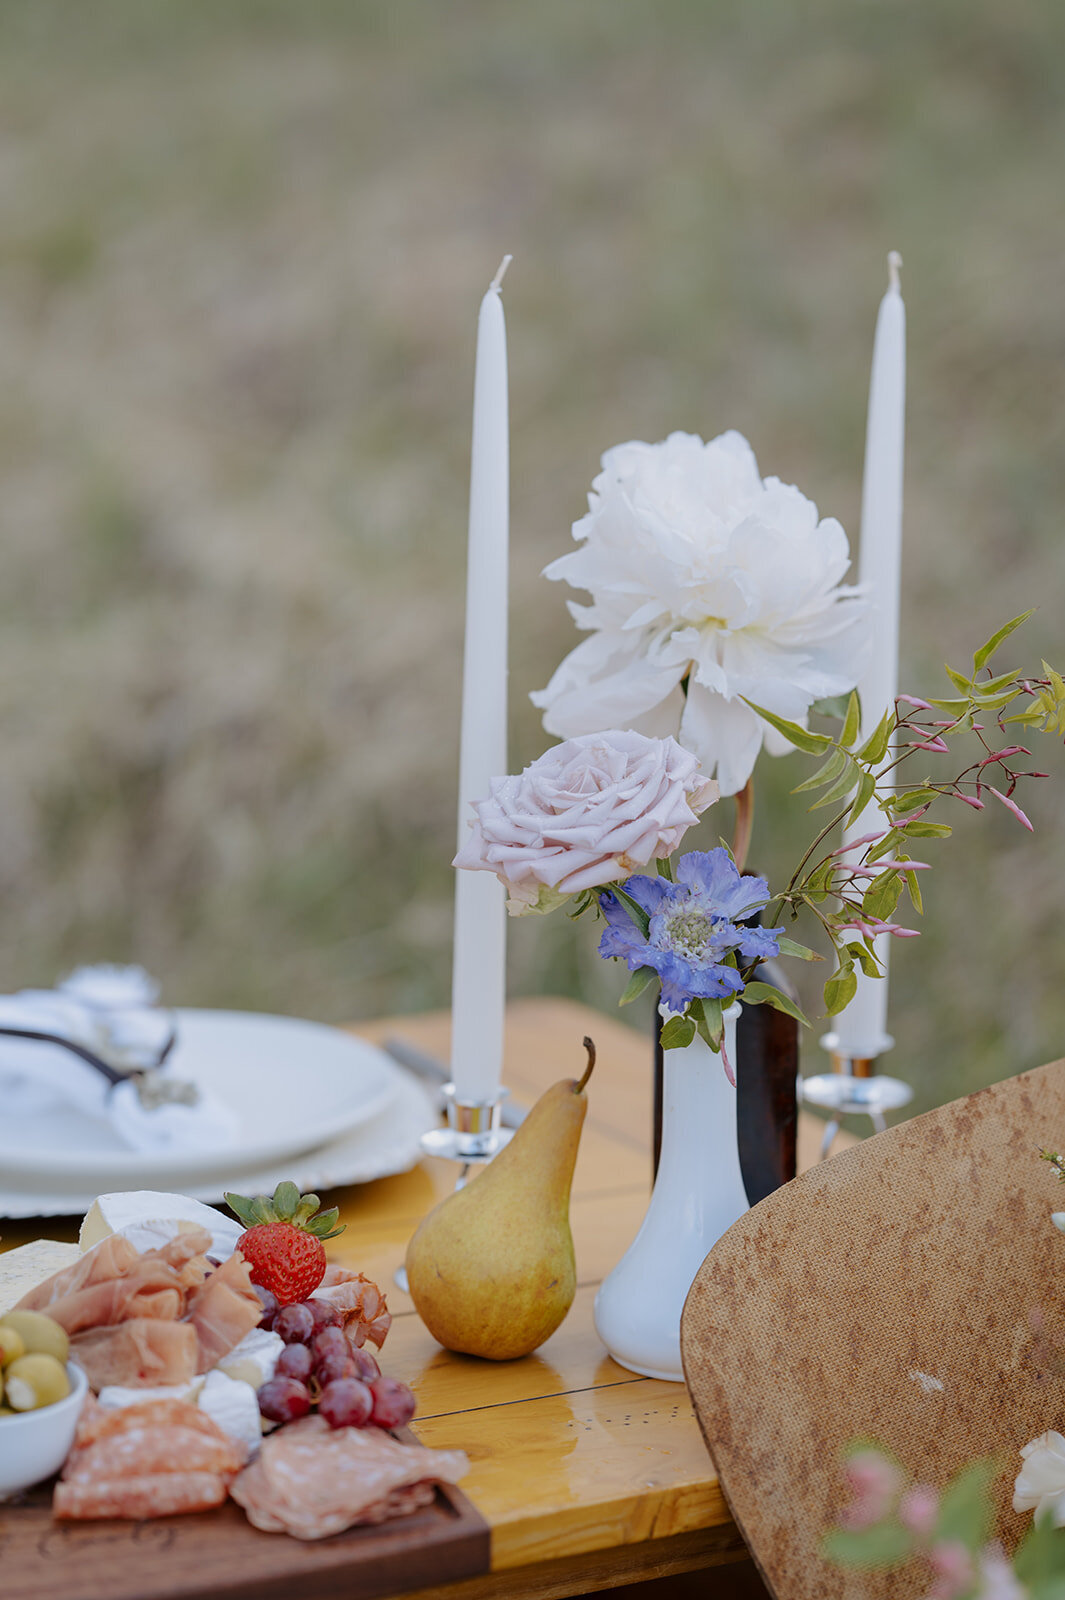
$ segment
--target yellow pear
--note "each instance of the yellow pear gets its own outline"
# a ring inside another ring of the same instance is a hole
[[[406,1264],[410,1293],[418,1312],[434,1337],[448,1349],[499,1361],[524,1356],[544,1342],[561,1324],[573,1300],[576,1284],[575,1257],[569,1221],[570,1190],[587,1103],[584,1090],[595,1061],[594,1044],[584,1039],[589,1061],[581,1079],[557,1082],[536,1102],[509,1142],[474,1181],[446,1198],[424,1219],[407,1246]]]

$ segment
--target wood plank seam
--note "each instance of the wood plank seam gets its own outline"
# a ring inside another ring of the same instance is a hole
[[[642,1377],[635,1375],[628,1379],[613,1380],[609,1383],[593,1384],[566,1390],[553,1390],[542,1395],[526,1396],[511,1400],[497,1400],[483,1405],[460,1407],[453,1411],[433,1412],[418,1412],[415,1423],[460,1415],[471,1415],[477,1412],[502,1410],[508,1407],[538,1403],[542,1399],[556,1399],[585,1394],[598,1394],[610,1389],[626,1387],[631,1384],[645,1382]]]

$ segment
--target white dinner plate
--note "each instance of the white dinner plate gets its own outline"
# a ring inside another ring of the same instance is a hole
[[[231,1146],[199,1152],[149,1152],[130,1150],[106,1121],[70,1107],[20,1117],[0,1115],[0,1186],[9,1190],[26,1180],[36,1188],[102,1192],[124,1188],[160,1188],[198,1179],[209,1184],[221,1171],[234,1175],[311,1150],[379,1116],[397,1094],[393,1063],[376,1047],[336,1028],[288,1017],[232,1012],[181,1009],[174,1013],[179,1037],[168,1066],[176,1079],[190,1079],[219,1098],[239,1117],[239,1134]]]
[[[315,1191],[323,1193],[336,1186],[367,1182],[409,1170],[422,1156],[420,1136],[440,1122],[433,1093],[404,1071],[388,1063],[396,1084],[396,1095],[375,1118],[322,1145],[286,1161],[238,1173],[243,1193],[269,1194],[283,1178],[296,1183],[302,1192]],[[86,1212],[99,1191],[95,1186],[80,1191],[42,1182],[18,1185],[5,1183],[0,1191],[0,1217],[19,1218],[71,1215]],[[232,1168],[219,1168],[218,1172],[183,1183],[180,1191],[207,1203],[221,1203],[225,1191],[234,1187]]]

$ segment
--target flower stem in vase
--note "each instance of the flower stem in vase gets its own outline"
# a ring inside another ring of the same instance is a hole
[[[797,1175],[799,1025],[796,1019],[769,1006],[744,1007],[737,1026],[737,1118],[740,1164],[748,1200],[752,1206]],[[755,977],[792,995],[791,988],[777,964],[771,960],[756,969]]]

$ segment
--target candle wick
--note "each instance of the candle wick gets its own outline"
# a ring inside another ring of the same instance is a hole
[[[510,264],[513,258],[510,254],[504,256],[497,272],[490,285],[490,290],[498,292],[500,291],[503,279]]]
[[[889,291],[900,292],[900,270],[904,264],[901,255],[898,251],[892,250],[888,256],[889,280]]]

